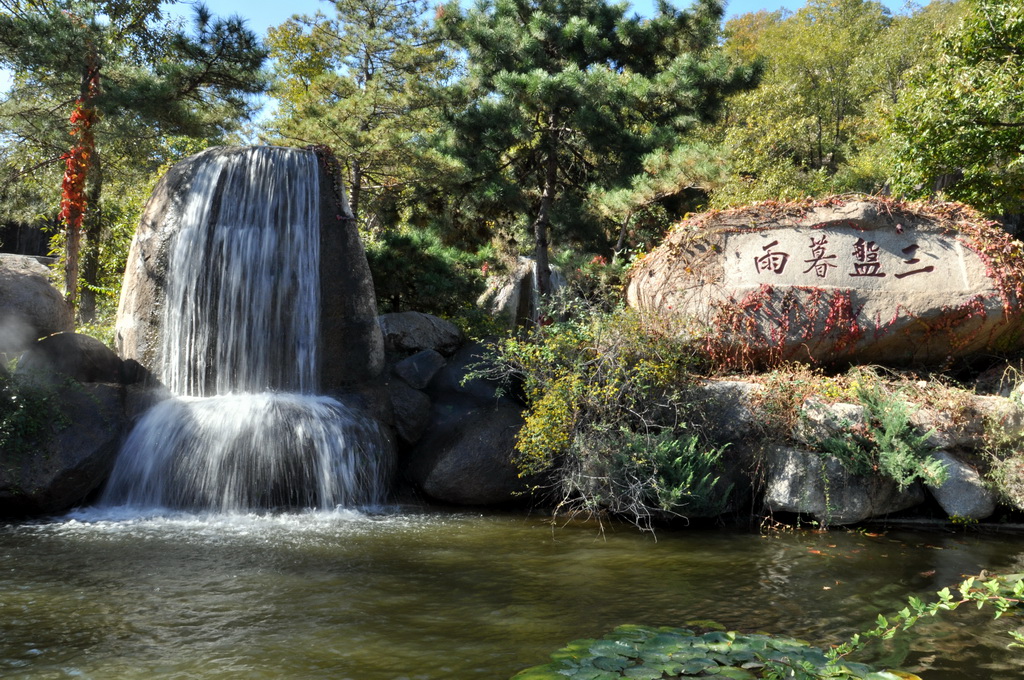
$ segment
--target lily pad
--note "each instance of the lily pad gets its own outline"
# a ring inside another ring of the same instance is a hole
[[[712,675],[717,675],[724,678],[729,678],[732,680],[756,680],[757,676],[748,671],[737,667],[730,666],[726,667],[721,667],[712,673]]]

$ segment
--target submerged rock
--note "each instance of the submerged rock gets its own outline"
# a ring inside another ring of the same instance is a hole
[[[875,363],[888,365],[937,364],[985,352],[1010,351],[1024,347],[1024,310],[1017,293],[1024,278],[1024,265],[1002,253],[1013,245],[1007,235],[962,205],[919,206],[866,198],[850,199],[832,198],[821,202],[791,205],[767,204],[699,215],[679,224],[662,244],[631,271],[627,294],[629,304],[647,315],[676,318],[710,330],[708,348],[722,360],[753,367],[794,360],[831,364]]]

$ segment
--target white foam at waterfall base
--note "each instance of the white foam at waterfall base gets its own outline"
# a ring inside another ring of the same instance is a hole
[[[282,393],[259,393],[200,398],[173,398],[161,402],[145,414],[126,441],[103,498],[103,505],[237,511],[253,508],[297,507],[322,509],[381,503],[388,468],[381,463],[379,435],[375,426],[329,397]]]
[[[175,396],[160,403],[146,413],[125,441],[100,505],[240,512],[256,508],[292,507],[326,509],[383,503],[390,468],[377,424],[334,399],[316,395],[319,295],[319,179],[315,154],[291,149],[261,147],[203,158],[185,200],[170,257],[161,344],[161,378]]]

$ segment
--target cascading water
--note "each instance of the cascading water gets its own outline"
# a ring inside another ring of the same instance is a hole
[[[100,504],[234,511],[282,506],[325,508],[382,502],[388,474],[376,425],[332,398],[317,395],[319,292],[319,185],[317,159],[313,152],[257,146],[241,153],[206,157],[191,183],[170,255],[161,337],[161,379],[175,396],[158,404],[144,415],[124,444]]]

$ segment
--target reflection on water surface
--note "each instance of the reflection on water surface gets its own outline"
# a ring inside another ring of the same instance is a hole
[[[283,515],[127,517],[89,512],[51,522],[0,527],[0,676],[7,678],[267,678],[381,680],[499,680],[538,662],[570,639],[604,634],[620,623],[679,625],[695,619],[713,619],[730,628],[791,635],[826,645],[871,624],[878,613],[901,608],[908,594],[926,595],[981,569],[1024,572],[1024,539],[953,534],[869,533],[788,534],[770,537],[726,531],[660,532],[656,538],[624,528],[599,536],[592,526],[553,528],[538,518],[503,515],[339,512]],[[963,609],[877,651],[877,659],[922,673],[925,680],[1024,678],[1024,659],[1005,649],[1006,630],[1022,623]]]

